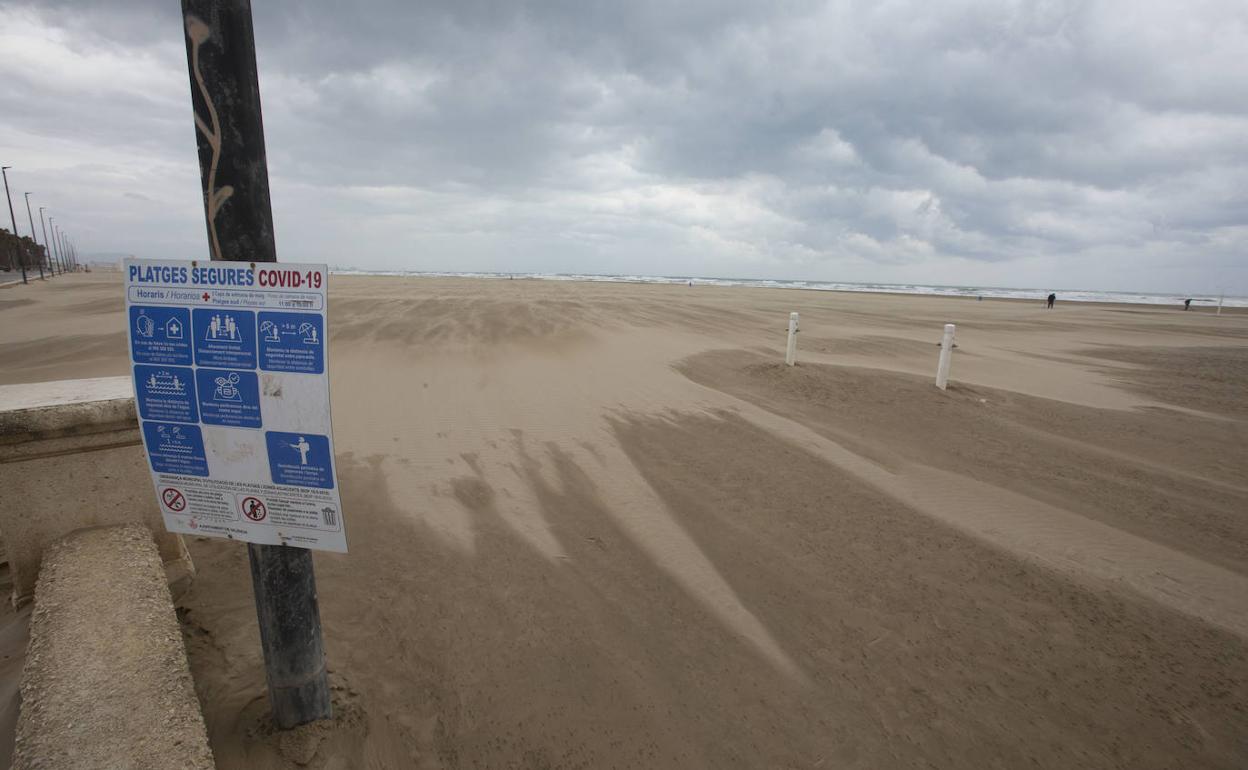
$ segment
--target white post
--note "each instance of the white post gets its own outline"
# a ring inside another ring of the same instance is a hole
[[[1220,296],[1218,305],[1216,315],[1220,316],[1222,309],[1224,300],[1224,296]]]
[[[947,384],[951,362],[951,360],[955,331],[955,324],[945,324],[936,378],[936,386],[945,391]]]
[[[799,313],[795,312],[791,312],[789,320],[788,333],[785,363],[790,366],[795,365],[796,340],[796,334],[798,330]]]

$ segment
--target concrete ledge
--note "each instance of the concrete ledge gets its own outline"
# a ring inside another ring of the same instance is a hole
[[[140,437],[130,377],[113,377],[0,386],[0,519],[0,532],[13,574],[13,601],[20,605],[32,596],[43,548],[60,537],[83,528],[135,522],[144,524],[153,531],[171,580],[187,584],[194,569],[179,536],[165,532]]]
[[[151,532],[137,524],[78,531],[46,549],[38,580],[26,662],[21,683],[22,706],[18,724],[13,767],[17,770],[99,768],[210,770],[214,765],[188,666],[180,630]]]
[[[110,377],[0,386],[0,445],[10,445],[64,436],[75,436],[137,427],[133,388],[130,377]]]

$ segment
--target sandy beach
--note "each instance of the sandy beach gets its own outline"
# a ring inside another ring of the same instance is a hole
[[[961,299],[763,289],[477,279],[334,276],[329,294],[334,427],[350,554],[314,557],[338,720],[277,736],[265,723],[264,677],[244,547],[203,537],[187,542],[200,574],[178,610],[219,768],[885,768],[1238,768],[1248,763],[1248,313],[1161,307]],[[0,291],[0,384],[128,374],[120,275],[99,272]],[[943,323],[958,324],[950,388],[932,384]],[[789,312],[801,312],[797,367],[782,364]]]

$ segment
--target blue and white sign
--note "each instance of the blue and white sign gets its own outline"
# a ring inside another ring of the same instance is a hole
[[[199,366],[222,367],[234,367],[252,369],[256,367],[255,315],[252,311],[238,310],[221,310],[210,308],[196,308],[193,313],[195,363]]]
[[[276,432],[269,431],[265,434],[272,479],[274,483],[327,489],[335,486],[328,437],[312,434]]]
[[[260,349],[260,368],[267,371],[278,371],[320,374],[324,372],[324,322],[321,314],[260,312],[259,317]]]
[[[135,391],[139,414],[143,419],[196,423],[198,419],[195,401],[195,390],[192,369],[183,367],[134,365]]]
[[[158,501],[169,531],[343,552],[347,550],[340,495],[336,477],[328,382],[327,307],[328,271],[324,265],[128,260],[123,261],[132,372],[141,427]]]
[[[219,425],[254,428],[262,428],[262,422],[257,373],[249,370],[225,370],[198,368],[196,372],[196,383],[199,396],[199,405],[203,423],[207,425]]]
[[[150,455],[153,470],[161,473],[182,474],[204,477],[209,475],[201,431],[198,426],[192,425],[156,422],[143,422],[143,436]]]
[[[190,314],[188,309],[153,306],[131,305],[129,309],[129,338],[134,362],[141,363],[188,366],[192,364]]]

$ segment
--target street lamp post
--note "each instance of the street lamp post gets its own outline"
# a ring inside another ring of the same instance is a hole
[[[60,226],[56,226],[55,236],[58,242],[58,246],[68,265],[69,263],[67,252],[65,246],[64,232]]]
[[[44,255],[42,250],[46,247],[41,246],[37,239],[37,234],[33,226],[33,218],[29,200],[30,192],[24,192],[26,205],[28,212],[28,219],[32,233],[32,240],[40,251],[38,255],[39,259],[38,264],[41,280],[46,280],[43,270]]]
[[[62,273],[65,271],[65,263],[63,259],[63,252],[61,252],[57,243],[56,233],[55,218],[50,216],[48,218],[48,223],[51,235],[50,240],[53,246],[54,252],[56,254],[61,267]]]
[[[51,232],[51,240],[55,243],[61,258],[63,266],[67,265],[65,258],[65,253],[62,245],[60,241],[59,230],[59,226],[54,223],[54,217],[50,217],[49,220]]]
[[[19,249],[18,259],[21,269],[23,284],[28,283],[25,266],[25,262],[20,253],[20,240],[17,234],[16,222],[12,207],[7,178],[7,170],[13,167],[9,166],[0,167],[0,173],[3,177],[5,189],[13,230],[15,249]]]
[[[41,218],[41,228],[43,232],[45,245],[48,250],[50,262],[53,268],[53,273],[55,274],[57,263],[55,250],[48,238],[47,231],[47,224],[44,215],[45,207],[39,207]],[[61,274],[63,275],[64,271],[62,267]]]

